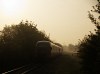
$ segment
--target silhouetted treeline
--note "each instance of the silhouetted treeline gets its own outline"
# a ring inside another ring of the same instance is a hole
[[[18,24],[17,25],[5,26],[1,32],[0,37],[0,69],[1,71],[5,71],[7,67],[9,70],[11,66],[11,68],[14,66],[16,66],[20,64],[28,63],[34,61],[35,47],[36,42],[40,40],[46,40],[50,41],[49,37],[43,32],[38,30],[37,27],[37,25],[31,22],[25,21],[27,22],[23,22],[23,21]]]
[[[93,10],[89,11],[89,17],[92,23],[95,24],[96,30],[95,28],[95,33],[90,32],[90,34],[84,37],[84,38],[79,44],[79,56],[81,59],[81,63],[82,67],[81,70],[81,74],[100,74],[100,0],[96,0],[98,1],[98,4],[94,6],[93,5]],[[97,14],[94,18],[94,15],[91,13],[97,13]],[[96,17],[98,15],[97,19]]]

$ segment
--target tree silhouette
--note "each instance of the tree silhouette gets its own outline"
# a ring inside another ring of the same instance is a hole
[[[31,22],[25,21],[27,22],[23,22],[24,21],[20,22],[20,23],[16,25],[6,26],[4,28],[1,32],[0,37],[0,59],[3,61],[0,61],[0,67],[2,64],[4,68],[8,66],[9,65],[13,65],[13,63],[17,65],[19,63],[30,62],[34,61],[35,47],[36,42],[40,40],[46,40],[50,41],[49,37],[45,34],[45,32],[40,31],[37,29],[37,25]]]
[[[95,33],[90,32],[90,35],[86,35],[82,41],[80,41],[79,46],[79,57],[80,57],[82,61],[81,60],[82,68],[81,67],[82,74],[100,74],[100,1],[98,0],[97,0],[98,4],[97,3],[94,7],[93,5],[93,10],[89,11],[89,17],[92,23],[95,24],[96,30],[95,28]],[[96,14],[97,15],[94,14],[95,12]]]

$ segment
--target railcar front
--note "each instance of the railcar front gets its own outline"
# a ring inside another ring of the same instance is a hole
[[[38,59],[46,59],[50,57],[51,55],[51,49],[52,49],[49,41],[38,41],[36,45],[36,54]]]

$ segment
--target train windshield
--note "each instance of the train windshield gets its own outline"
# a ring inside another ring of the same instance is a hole
[[[49,41],[45,42],[41,41],[43,42],[37,42],[36,47],[50,47],[50,43],[48,42]]]

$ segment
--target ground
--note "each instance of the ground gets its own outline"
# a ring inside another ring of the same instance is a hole
[[[77,56],[71,53],[64,53],[64,54],[48,65],[43,67],[44,68],[42,68],[38,70],[29,72],[29,74],[79,74],[80,68],[79,59],[76,57]]]

